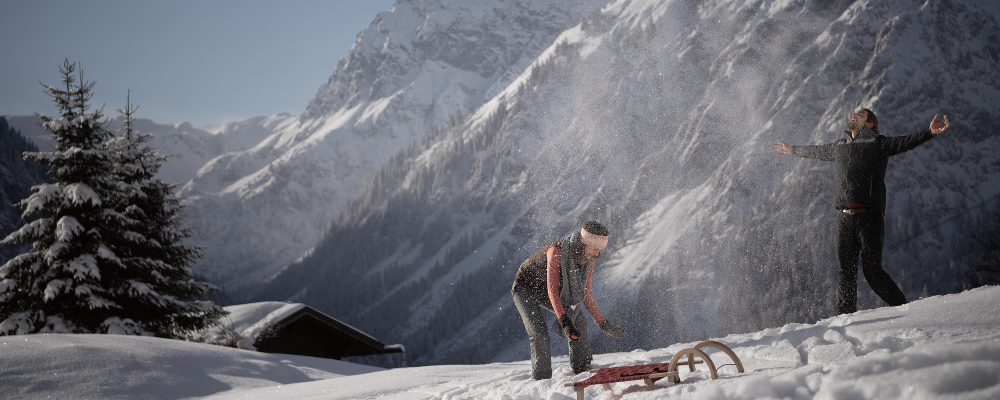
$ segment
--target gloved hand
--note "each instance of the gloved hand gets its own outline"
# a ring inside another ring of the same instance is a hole
[[[566,337],[559,320],[560,319],[556,319],[551,326],[551,329],[559,336],[564,338]]]
[[[624,329],[612,323],[607,319],[605,319],[599,324],[599,328],[605,333],[609,335],[618,339],[623,339],[626,333]]]
[[[581,334],[573,325],[571,320],[567,313],[563,315],[563,316],[559,318],[559,322],[563,330],[564,335],[572,340],[577,340],[580,338]]]

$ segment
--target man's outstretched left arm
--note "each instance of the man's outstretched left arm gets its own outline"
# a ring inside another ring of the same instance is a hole
[[[950,124],[946,116],[941,119],[938,118],[940,114],[936,114],[932,120],[928,128],[908,136],[892,137],[887,137],[882,143],[883,152],[888,156],[895,155],[915,148],[931,139],[948,128]]]

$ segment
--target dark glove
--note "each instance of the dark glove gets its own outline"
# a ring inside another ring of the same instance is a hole
[[[624,338],[626,333],[624,329],[611,323],[608,319],[604,319],[599,325],[599,328],[605,333],[609,335],[618,339]]]
[[[574,327],[570,318],[567,313],[563,315],[563,316],[559,318],[559,322],[562,328],[564,335],[572,340],[577,340],[581,337],[581,333]]]
[[[564,338],[566,337],[559,320],[557,319],[556,319],[551,326],[551,329],[559,336]]]

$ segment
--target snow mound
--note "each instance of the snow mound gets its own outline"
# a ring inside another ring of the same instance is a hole
[[[91,398],[95,399],[134,398],[170,399],[200,397],[236,389],[241,390],[290,384],[381,370],[377,368],[328,359],[280,354],[271,354],[176,340],[134,336],[67,334],[40,334],[4,337],[0,339],[0,398]]]

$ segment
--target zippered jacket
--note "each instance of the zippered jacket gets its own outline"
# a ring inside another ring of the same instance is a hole
[[[884,181],[888,157],[913,149],[935,137],[928,128],[907,136],[887,137],[876,134],[867,127],[862,127],[853,139],[850,135],[850,131],[845,131],[848,137],[829,144],[819,145],[791,146],[791,154],[799,157],[816,159],[835,162],[836,177],[834,207],[839,210],[847,208],[868,207],[877,209],[884,215],[886,208],[886,191]]]

